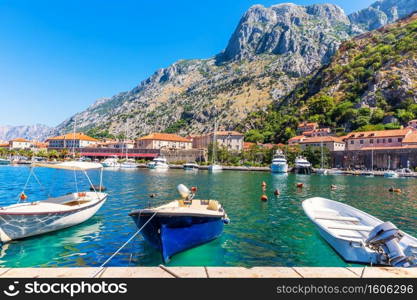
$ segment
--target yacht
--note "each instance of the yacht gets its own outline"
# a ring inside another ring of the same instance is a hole
[[[116,156],[111,157],[113,158],[108,158],[103,161],[102,163],[103,167],[118,167],[121,165],[118,162],[118,157]]]
[[[153,169],[169,169],[169,164],[168,166],[166,158],[162,157],[156,157],[158,158],[154,158],[153,161],[148,164],[148,168]]]
[[[126,160],[120,164],[120,168],[128,169],[133,168],[137,168],[138,166],[138,165],[135,161],[134,159],[128,159]]]
[[[284,154],[281,150],[276,150],[275,154],[273,157],[271,167],[271,172],[274,173],[287,173],[288,171],[288,166],[286,158]]]
[[[193,162],[189,162],[183,165],[183,167],[184,170],[197,170],[199,169],[199,165],[197,163]]]
[[[304,157],[300,156],[295,159],[295,170],[297,174],[310,174],[311,172],[311,166],[310,162]]]

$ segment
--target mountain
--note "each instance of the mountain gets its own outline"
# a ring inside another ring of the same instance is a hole
[[[256,5],[250,8],[241,19],[224,51],[210,59],[181,60],[168,67],[157,71],[130,91],[121,93],[110,98],[101,99],[84,111],[66,120],[56,128],[59,132],[71,131],[76,119],[78,130],[119,134],[127,132],[129,136],[141,135],[154,131],[175,132],[185,134],[211,131],[217,118],[220,128],[233,129],[254,112],[266,111],[270,105],[280,103],[308,76],[314,73],[324,65],[328,64],[341,43],[351,37],[364,32],[363,14],[346,16],[342,9],[333,4],[322,4],[303,6],[287,3],[267,7]],[[384,0],[379,7],[385,8],[392,4],[390,0]]]
[[[315,102],[325,98],[334,102],[336,111],[330,112],[329,121],[349,129],[354,129],[371,124],[376,125],[382,123],[384,117],[394,116],[401,124],[406,125],[408,121],[417,117],[417,13],[395,23],[357,37],[341,45],[340,49],[334,57],[329,65],[316,74],[316,76],[306,83],[306,104],[311,105]],[[298,103],[304,99],[295,98],[293,103]],[[311,106],[305,110],[310,112],[311,118]]]
[[[354,13],[349,16],[350,21],[355,24],[361,29],[367,31],[373,30],[381,27],[388,24],[396,21],[409,15],[417,9],[417,0],[381,0],[376,2],[367,8]]]
[[[37,124],[35,125],[10,126],[6,125],[7,126],[0,126],[0,140],[8,141],[17,138],[24,138],[29,140],[33,140],[42,141],[54,133],[54,128],[45,125]]]
[[[417,118],[417,12],[408,17],[373,31],[365,33],[343,43],[332,59],[330,63],[298,85],[290,95],[270,109],[265,113],[256,113],[250,116],[252,120],[243,120],[242,124],[251,122],[256,125],[251,127],[250,136],[252,140],[267,138],[270,132],[276,132],[272,139],[283,141],[287,138],[294,135],[297,122],[306,120],[318,122],[322,125],[334,127],[341,135],[353,130],[363,131],[399,128],[402,125],[406,126],[409,121]]]

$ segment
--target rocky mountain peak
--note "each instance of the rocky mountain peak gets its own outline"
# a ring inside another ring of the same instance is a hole
[[[233,60],[250,59],[257,55],[265,53],[272,54],[285,54],[287,53],[298,54],[302,56],[317,55],[321,62],[321,56],[327,56],[333,53],[334,44],[349,36],[350,26],[350,22],[342,9],[336,5],[330,4],[319,4],[308,6],[300,6],[290,3],[272,5],[269,9],[261,5],[252,6],[245,14],[240,21],[227,46],[223,53],[218,56],[218,62],[225,62]]]
[[[350,21],[364,31],[368,31],[376,29],[405,17],[414,12],[417,8],[417,0],[381,0],[377,1],[367,8],[351,14],[349,17]]]

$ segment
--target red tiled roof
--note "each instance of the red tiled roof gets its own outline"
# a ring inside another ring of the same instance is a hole
[[[405,143],[417,143],[417,132],[415,131],[414,131],[410,133],[405,136],[402,141],[403,145]]]
[[[139,140],[155,140],[166,141],[183,142],[187,142],[191,143],[192,141],[183,137],[174,134],[158,133],[152,133],[152,134],[136,139]]]
[[[342,139],[338,137],[330,136],[319,136],[315,137],[307,138],[304,140],[299,142],[302,144],[314,143],[327,142],[331,142],[344,143]]]
[[[299,135],[301,136],[296,136],[289,139],[288,142],[297,141],[299,141],[305,138],[305,136],[303,135]]]
[[[12,140],[10,141],[12,142],[30,142],[30,141],[23,138],[16,138]]]
[[[245,136],[241,133],[236,131],[217,131],[216,134],[218,136],[227,136],[231,135],[238,136]],[[213,135],[213,133],[210,133],[210,135]]]
[[[318,123],[314,122],[302,122],[304,123],[300,123],[298,126],[298,128],[306,127],[317,126],[318,126]]]
[[[87,141],[98,142],[98,140],[94,138],[88,136],[83,133],[69,133],[69,134],[48,138],[47,141],[52,140],[82,140]]]
[[[357,132],[353,132],[347,135],[346,139],[354,139],[369,138],[373,138],[390,137],[405,136],[412,131],[410,130],[412,129],[397,129],[395,130],[389,130],[375,131]]]

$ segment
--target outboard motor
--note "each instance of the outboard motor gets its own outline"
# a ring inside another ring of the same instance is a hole
[[[407,267],[411,266],[409,258],[405,255],[403,250],[400,245],[399,242],[404,235],[395,225],[390,222],[386,222],[377,226],[370,232],[369,236],[366,241],[366,245],[377,252],[381,253],[382,257],[381,263],[387,263],[395,267]]]

